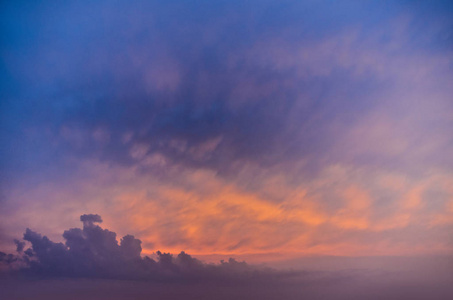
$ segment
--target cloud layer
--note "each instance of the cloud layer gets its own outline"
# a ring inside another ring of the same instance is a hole
[[[83,223],[83,228],[72,228],[62,233],[66,243],[55,243],[48,238],[27,228],[22,239],[32,245],[24,251],[25,243],[21,241],[15,240],[17,247],[17,255],[1,253],[0,258],[3,271],[42,278],[95,278],[114,279],[147,280],[169,282],[175,282],[179,281],[190,282],[202,280],[207,281],[236,282],[245,281],[276,280],[290,276],[301,275],[295,272],[277,272],[273,270],[251,266],[243,262],[239,262],[231,258],[226,262],[222,261],[218,264],[207,264],[200,261],[183,252],[175,256],[170,253],[155,252],[156,260],[147,256],[141,257],[141,241],[130,235],[123,236],[118,244],[116,233],[102,228],[97,223],[103,222],[98,214],[84,214],[79,218]]]
[[[23,241],[15,240],[17,254],[6,254],[0,251],[0,285],[3,295],[9,298],[59,299],[63,296],[69,299],[124,299],[132,297],[136,299],[162,298],[169,299],[217,299],[299,299],[303,297],[337,299],[361,299],[366,296],[371,299],[399,299],[406,298],[417,299],[448,298],[453,292],[451,286],[452,274],[447,265],[452,263],[451,257],[445,257],[424,259],[418,258],[405,262],[401,258],[377,259],[364,258],[354,263],[350,258],[346,261],[342,258],[310,258],[311,264],[319,267],[319,263],[323,261],[329,265],[328,271],[298,271],[298,261],[287,261],[292,267],[292,271],[285,271],[239,262],[231,258],[218,264],[208,264],[192,257],[184,252],[174,255],[157,251],[154,255],[155,259],[141,255],[141,241],[130,235],[123,236],[118,244],[115,233],[96,224],[102,222],[102,218],[96,214],[84,214],[80,218],[84,228],[72,228],[62,233],[66,243],[57,243],[44,236],[29,229],[23,234]],[[371,268],[370,262],[363,264],[367,259],[381,266]],[[342,269],[341,264],[346,264],[347,269]],[[339,264],[339,270],[333,266]],[[392,267],[383,266],[390,263]],[[356,269],[351,268],[355,263]]]
[[[426,3],[354,1],[338,4],[327,1],[229,1],[173,3],[162,1],[110,2],[60,4],[15,2],[1,4],[1,119],[1,190],[0,247],[10,247],[10,241],[28,227],[47,233],[51,240],[61,241],[60,230],[76,226],[72,220],[85,211],[96,211],[117,221],[107,224],[113,231],[141,235],[143,252],[150,253],[156,248],[174,252],[184,249],[195,255],[223,254],[232,255],[260,254],[399,255],[452,252],[453,213],[453,135],[451,5],[443,0]]]

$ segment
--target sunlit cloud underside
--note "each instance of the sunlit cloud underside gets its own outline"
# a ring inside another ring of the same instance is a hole
[[[212,3],[199,7],[189,4],[142,3],[136,6],[98,2],[88,10],[83,4],[5,4],[2,13],[2,55],[6,71],[2,73],[2,128],[4,177],[0,216],[0,244],[6,249],[28,226],[60,242],[62,230],[77,226],[80,214],[97,213],[103,216],[105,226],[122,235],[133,234],[142,240],[143,253],[150,254],[158,250],[188,253],[205,257],[215,254],[251,257],[260,260],[308,255],[396,255],[449,254],[453,249],[453,91],[452,12],[439,4],[362,3],[354,5],[299,3],[255,5],[233,2],[226,4]]]

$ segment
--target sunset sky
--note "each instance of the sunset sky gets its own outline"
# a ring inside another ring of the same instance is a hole
[[[55,242],[65,242],[63,231],[81,226],[80,215],[97,214],[103,218],[102,227],[117,233],[117,240],[129,233],[142,241],[142,255],[156,256],[156,251],[176,253],[183,251],[208,263],[231,257],[251,263],[276,265],[309,257],[444,257],[453,254],[453,4],[448,1],[231,1],[2,1],[0,11],[1,33],[1,108],[1,149],[0,252],[13,253],[17,246],[12,240],[22,238],[27,227]],[[94,223],[83,223],[88,228],[96,228]]]

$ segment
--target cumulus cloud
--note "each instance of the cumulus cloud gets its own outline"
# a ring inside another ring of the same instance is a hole
[[[87,227],[93,226],[93,223],[102,223],[102,217],[96,214],[85,214],[80,217],[80,221],[83,222],[84,226],[89,226]]]
[[[102,228],[94,223],[103,222],[98,214],[84,214],[79,218],[83,223],[83,228],[74,228],[64,231],[63,236],[66,243],[57,243],[44,236],[27,228],[23,237],[23,241],[15,240],[17,247],[17,254],[0,253],[0,262],[5,269],[13,270],[22,274],[37,275],[45,277],[99,278],[168,281],[177,281],[182,280],[189,281],[201,279],[206,280],[251,280],[276,279],[296,275],[296,272],[277,272],[267,268],[252,266],[244,262],[239,262],[232,258],[227,261],[222,261],[218,264],[207,264],[191,256],[183,251],[176,255],[159,251],[156,252],[156,259],[141,256],[141,241],[130,234],[122,237],[119,243],[115,232]],[[26,243],[31,245],[23,252]]]

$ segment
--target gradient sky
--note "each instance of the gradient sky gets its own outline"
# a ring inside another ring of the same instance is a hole
[[[87,212],[102,215],[103,225],[122,236],[130,233],[141,240],[144,255],[160,250],[177,253],[182,250],[207,260],[211,257],[232,256],[260,262],[314,255],[358,256],[444,255],[453,253],[453,8],[450,1],[23,1],[2,1],[0,12],[1,32],[1,161],[0,250],[7,252],[16,247],[11,240],[22,237],[26,227],[46,235],[54,241],[64,241],[61,235],[65,229],[79,226],[79,216]]]

